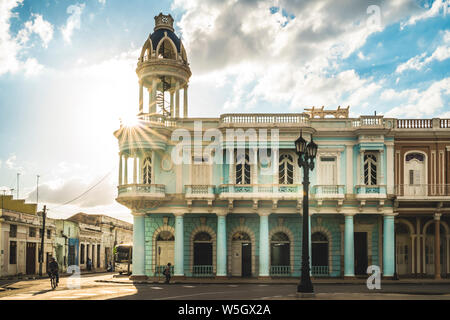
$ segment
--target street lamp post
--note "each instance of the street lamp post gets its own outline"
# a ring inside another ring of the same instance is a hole
[[[303,168],[303,221],[302,244],[302,262],[301,281],[297,288],[297,293],[303,296],[314,295],[314,291],[310,276],[310,270],[309,235],[309,201],[308,197],[309,193],[309,170],[314,170],[314,160],[317,154],[318,146],[312,140],[308,143],[302,136],[302,131],[299,138],[295,142],[296,152],[298,156],[298,166]]]

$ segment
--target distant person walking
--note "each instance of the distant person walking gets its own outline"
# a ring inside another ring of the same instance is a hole
[[[165,283],[168,284],[170,283],[171,274],[170,271],[171,263],[169,262],[165,268],[163,272],[163,276],[164,275],[166,279]]]
[[[92,262],[90,258],[87,258],[87,269],[89,272],[92,268]]]

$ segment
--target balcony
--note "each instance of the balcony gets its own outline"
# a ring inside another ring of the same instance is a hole
[[[386,189],[386,185],[358,185],[354,188],[356,188],[356,198],[359,199],[383,199],[387,197]]]
[[[361,128],[384,128],[385,122],[383,116],[361,116],[357,119],[352,120],[352,127]]]
[[[245,126],[250,127],[266,127],[272,125],[283,126],[288,127],[309,126],[309,115],[304,113],[298,114],[244,114],[224,114],[220,116],[220,120],[221,126],[230,127],[236,126],[239,127]]]
[[[278,185],[266,184],[226,184],[219,186],[219,198],[222,199],[245,200],[256,200],[254,199],[269,200],[273,199],[282,200],[298,200],[302,195],[302,185],[292,184]]]
[[[166,196],[165,191],[165,185],[157,184],[129,184],[118,186],[118,196],[116,200],[120,203],[128,207],[134,207],[142,205],[152,205],[148,203],[143,203],[143,201],[157,201],[164,200]]]
[[[185,185],[185,198],[188,199],[214,199],[215,197],[215,186],[211,185]]]
[[[327,200],[335,200],[344,199],[345,197],[345,186],[343,185],[316,185],[312,187],[311,194],[312,198],[316,199]]]
[[[395,193],[399,200],[435,200],[445,198],[449,199],[450,195],[450,184],[419,184],[407,185],[403,184],[401,185],[395,185]]]

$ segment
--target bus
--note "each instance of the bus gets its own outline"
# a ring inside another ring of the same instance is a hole
[[[121,275],[124,273],[128,274],[126,275],[131,275],[132,271],[132,251],[133,245],[131,244],[118,244],[114,249],[114,271],[119,273]]]

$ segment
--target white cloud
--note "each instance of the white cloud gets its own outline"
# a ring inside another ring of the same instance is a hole
[[[438,46],[435,50],[430,56],[426,57],[427,53],[425,52],[421,54],[411,58],[407,61],[399,65],[396,69],[396,73],[401,73],[407,70],[421,70],[421,69],[435,60],[440,61],[446,60],[446,59],[450,58],[450,31],[446,30],[443,34],[442,39],[442,45]]]
[[[35,33],[41,38],[43,47],[46,48],[53,37],[53,25],[47,21],[43,19],[42,15],[36,14],[32,14],[30,20],[25,23],[25,27],[18,32],[17,38],[20,44],[23,45],[27,43],[31,34]]]
[[[81,27],[81,16],[83,11],[85,7],[84,3],[81,4],[71,5],[68,7],[66,12],[71,15],[68,18],[65,26],[61,28],[61,31],[65,42],[67,43],[71,43],[71,40],[73,33],[74,30],[79,30]]]
[[[431,8],[425,8],[425,11],[422,10],[421,12],[415,15],[413,15],[405,22],[401,23],[401,29],[409,25],[413,25],[417,23],[419,21],[424,20],[435,17],[440,14],[444,14],[448,13],[450,4],[449,6],[448,0],[435,0],[432,5]]]
[[[10,31],[10,19],[14,17],[12,10],[22,3],[23,0],[2,0],[0,6],[0,75],[9,72],[14,72],[18,71],[20,67],[20,63],[17,57],[18,53],[20,50],[20,44],[11,36]]]
[[[106,4],[106,0],[98,0],[98,1],[100,4],[105,5]]]
[[[388,117],[424,118],[423,117],[431,116],[442,110],[446,105],[445,101],[450,98],[450,78],[446,78],[439,81],[434,82],[427,88],[421,91],[417,89],[410,89],[398,92],[390,89],[382,93],[382,98],[386,100],[394,100],[398,99],[400,102],[400,106],[394,108],[386,113],[387,118]]]
[[[212,79],[212,84],[225,83],[231,88],[223,107],[230,110],[255,109],[263,99],[275,105],[286,106],[292,110],[300,110],[304,107],[314,105],[326,105],[332,107],[349,103],[363,105],[365,100],[381,88],[380,84],[359,78],[354,70],[339,71],[340,61],[360,49],[371,34],[381,31],[385,26],[408,16],[414,8],[408,0],[387,1],[381,8],[382,18],[379,25],[375,28],[366,22],[373,17],[367,13],[367,9],[372,3],[368,1],[352,1],[348,0],[343,3],[330,0],[297,2],[287,1],[279,1],[280,8],[275,14],[269,9],[274,5],[273,1],[261,1],[257,3],[240,1],[196,0],[174,0],[173,9],[181,9],[185,12],[177,25],[181,30],[183,43],[187,50],[191,66],[195,71],[195,77],[204,77]],[[200,104],[191,104],[192,113],[204,109]],[[197,94],[193,88],[190,97],[194,102]],[[359,59],[368,59],[360,51]]]

